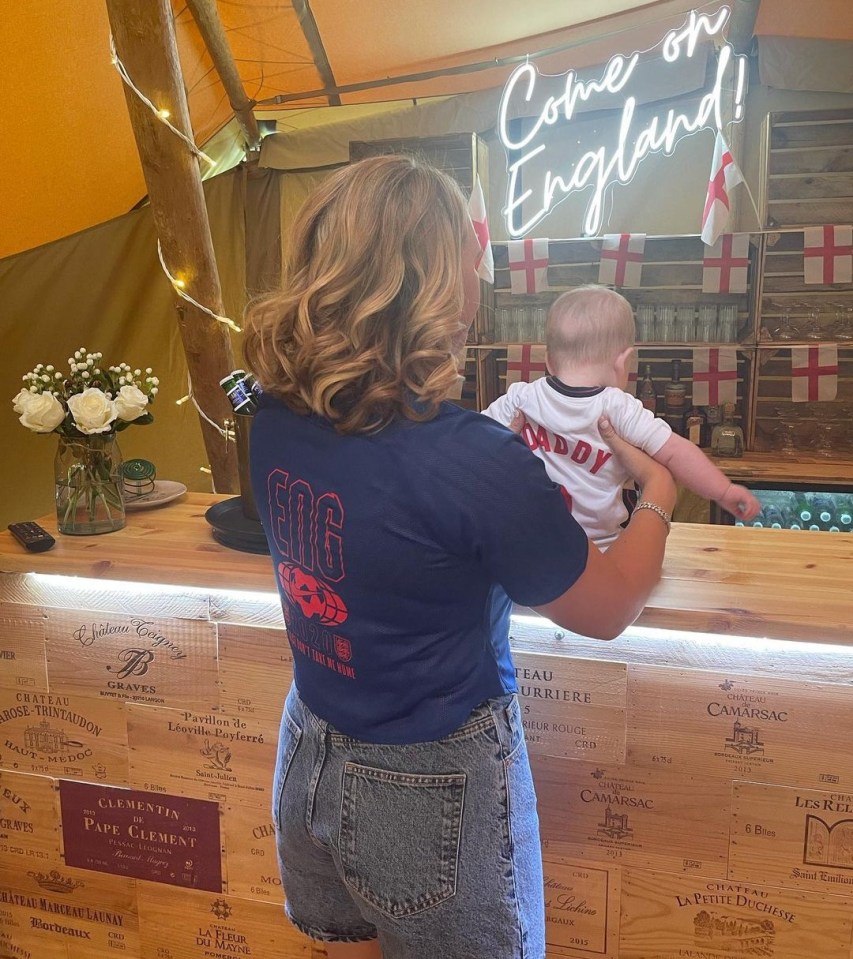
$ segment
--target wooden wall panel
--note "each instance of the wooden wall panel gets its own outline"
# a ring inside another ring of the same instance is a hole
[[[3,602],[0,606],[0,667],[5,685],[33,691],[47,692],[47,667],[45,655],[45,616],[41,609]]]
[[[276,725],[281,717],[284,701],[291,683],[293,671],[293,659],[285,629],[262,628],[221,623],[217,625],[219,661],[220,703],[223,710],[232,715],[266,720]]]
[[[56,780],[48,777],[31,775],[0,769],[0,873],[6,874],[6,870],[15,870],[40,866],[43,862],[60,858],[59,812],[57,804]]]
[[[273,820],[267,807],[260,807],[241,802],[229,803],[223,806],[222,820],[225,839],[227,886],[228,893],[238,897],[283,904],[284,896],[279,873]]]
[[[619,900],[620,896],[620,868],[569,860],[552,854],[546,854],[543,863],[545,892],[547,956],[552,957],[572,957],[578,959],[592,955],[606,959],[618,959]]]
[[[631,870],[623,872],[620,943],[620,959],[724,959],[731,956],[769,956],[775,959],[805,959],[810,956],[825,959],[849,959],[851,924],[848,907],[838,899],[715,879],[677,876]]]

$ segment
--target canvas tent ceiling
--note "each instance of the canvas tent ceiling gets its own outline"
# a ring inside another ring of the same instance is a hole
[[[323,89],[330,80],[340,87],[388,77],[433,72],[573,44],[572,66],[586,66],[655,42],[663,26],[678,22],[691,7],[715,11],[720,3],[695,4],[686,0],[462,0],[218,0],[218,8],[246,93],[254,100]],[[3,132],[0,195],[3,223],[0,233],[0,257],[73,233],[128,211],[144,196],[145,187],[127,115],[122,85],[109,57],[109,28],[104,0],[33,0],[0,5],[0,128]],[[228,123],[232,110],[184,0],[172,0],[180,55],[196,141],[204,145],[220,130],[219,156],[238,146],[239,131]],[[762,0],[755,32],[761,35],[853,39],[853,4],[848,0]],[[342,94],[339,102],[348,104],[445,95],[500,86],[509,70],[503,67]],[[317,96],[264,108],[279,118],[329,106],[329,98]],[[319,43],[311,48],[297,9],[310,7]],[[329,63],[326,74],[317,66],[320,52]],[[552,69],[567,69],[563,55]],[[547,57],[539,67],[549,70]]]

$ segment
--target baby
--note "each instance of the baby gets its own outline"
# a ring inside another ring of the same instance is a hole
[[[627,392],[628,366],[634,350],[635,329],[632,308],[625,298],[608,288],[589,285],[562,294],[551,307],[546,326],[546,363],[550,375],[532,383],[515,383],[483,413],[508,426],[518,411],[524,416],[522,435],[529,447],[544,461],[549,476],[561,489],[574,516],[597,545],[605,548],[615,540],[629,515],[622,491],[629,477],[600,438],[597,420],[606,414],[618,434],[668,468],[677,482],[715,503],[742,520],[751,520],[761,511],[760,503],[747,488],[731,483],[697,446],[680,436]]]

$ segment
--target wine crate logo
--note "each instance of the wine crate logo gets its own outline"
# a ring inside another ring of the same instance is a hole
[[[78,888],[84,886],[83,882],[72,878],[63,876],[58,870],[54,869],[47,873],[29,871],[28,876],[34,880],[41,888],[54,893],[63,894],[69,894]]]
[[[772,956],[774,951],[775,933],[775,926],[772,920],[746,920],[736,916],[701,910],[694,918],[694,941],[699,946],[724,950],[727,954],[761,956]]]
[[[210,911],[215,917],[221,920],[226,920],[231,916],[232,908],[226,900],[222,899],[216,899],[211,904]]]
[[[230,772],[234,771],[230,764],[232,757],[232,750],[225,744],[206,740],[204,746],[199,751],[200,755],[208,761],[204,764],[205,768]]]
[[[753,726],[742,725],[739,720],[735,720],[732,731],[732,735],[726,738],[724,748],[735,752],[740,755],[750,756],[755,755],[764,755],[764,743],[759,740],[760,730]]]
[[[614,839],[621,839],[628,838],[633,836],[633,830],[629,824],[627,813],[614,813],[608,806],[605,811],[605,816],[604,821],[598,824],[598,834]]]
[[[853,819],[840,820],[832,825],[827,824],[822,818],[808,813],[805,823],[804,850],[803,862],[808,865],[829,866],[844,869],[853,869]]]

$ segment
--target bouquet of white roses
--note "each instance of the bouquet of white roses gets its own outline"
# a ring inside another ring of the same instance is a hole
[[[145,370],[133,369],[125,363],[103,368],[101,352],[89,353],[82,347],[68,359],[69,372],[67,376],[55,370],[54,366],[39,364],[23,377],[24,386],[13,399],[13,405],[22,425],[37,433],[55,432],[69,438],[119,432],[131,424],[146,425],[154,420],[148,408],[157,395],[159,381],[150,368]]]

